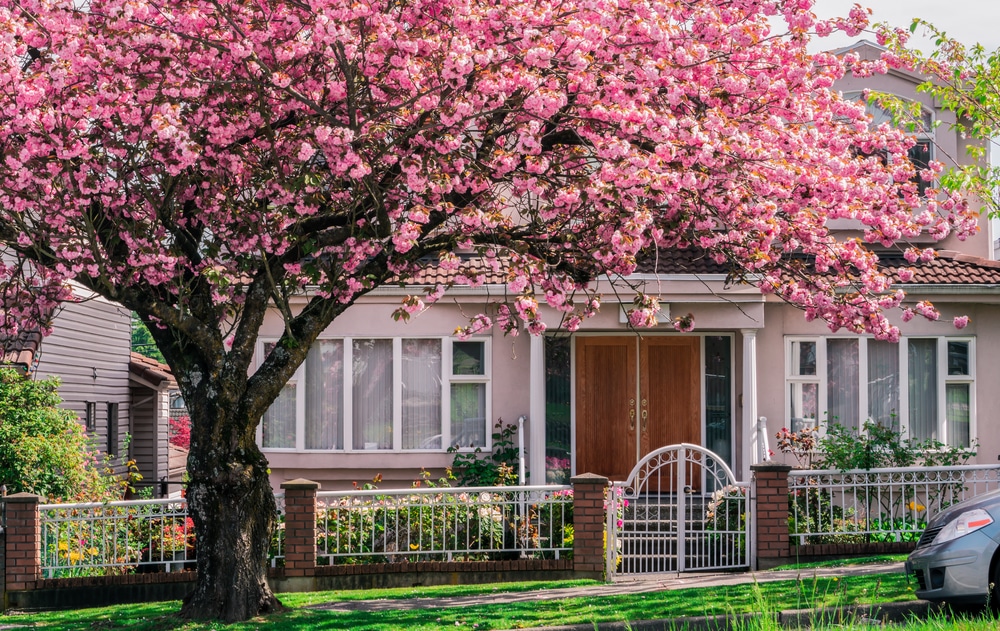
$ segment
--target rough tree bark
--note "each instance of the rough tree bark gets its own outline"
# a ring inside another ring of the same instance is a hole
[[[276,523],[276,505],[268,475],[267,461],[245,429],[255,425],[237,417],[240,409],[227,409],[216,400],[188,401],[193,427],[202,429],[192,434],[192,446],[188,462],[190,482],[187,488],[187,497],[197,536],[197,560],[198,578],[195,588],[184,600],[181,616],[192,619],[216,619],[233,622],[280,610],[282,606],[272,592],[267,581],[268,552],[272,533]]]

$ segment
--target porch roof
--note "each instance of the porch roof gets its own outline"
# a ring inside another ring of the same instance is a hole
[[[176,382],[168,365],[135,352],[131,352],[129,364],[130,379],[144,384],[155,389],[161,390],[167,387],[176,387]]]

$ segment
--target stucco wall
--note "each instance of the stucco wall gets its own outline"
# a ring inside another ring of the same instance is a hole
[[[890,319],[900,327],[903,336],[942,336],[973,337],[975,341],[975,382],[974,395],[977,414],[973,421],[972,435],[980,441],[976,462],[982,464],[995,464],[1000,453],[1000,434],[996,430],[995,412],[1000,409],[1000,367],[994,349],[1000,348],[1000,306],[997,295],[975,296],[979,303],[957,302],[955,297],[930,296],[913,293],[908,300],[933,299],[943,316],[934,323],[918,316],[908,323],[902,323],[894,313]],[[791,335],[828,336],[833,335],[853,336],[846,332],[831,333],[824,322],[806,322],[801,311],[780,303],[770,303],[766,308],[767,327],[758,334],[758,360],[759,414],[767,417],[771,447],[775,452],[774,433],[788,423],[785,414],[786,398],[784,356],[784,337]],[[962,330],[955,329],[951,321],[955,315],[970,315],[970,324]]]

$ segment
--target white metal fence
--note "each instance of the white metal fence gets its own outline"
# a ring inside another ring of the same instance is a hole
[[[525,486],[517,487],[418,488],[399,490],[365,490],[317,493],[317,550],[319,563],[336,564],[362,562],[436,560],[491,560],[511,555],[534,558],[556,558],[572,549],[572,489],[568,486]]]
[[[193,524],[187,514],[186,502],[181,498],[100,503],[44,504],[40,506],[42,571],[45,578],[124,573],[134,568],[156,564],[174,567],[185,563],[193,549],[194,541]]]
[[[41,534],[41,567],[44,578],[123,574],[138,571],[177,571],[195,560],[196,545],[193,522],[188,515],[186,499],[181,498],[97,503],[45,504],[39,505]],[[271,542],[272,565],[284,557],[283,530],[279,528]],[[276,495],[280,524],[284,511],[284,496]]]
[[[977,495],[1000,488],[1000,465],[966,465],[947,467],[920,467],[842,471],[830,470],[792,470],[789,475],[790,504],[790,533],[794,544],[893,542],[917,541],[928,520],[946,507]]]

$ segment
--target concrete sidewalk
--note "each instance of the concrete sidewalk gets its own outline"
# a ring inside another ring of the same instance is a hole
[[[506,592],[490,593],[468,596],[339,602],[319,604],[311,607],[331,611],[365,611],[408,610],[426,608],[462,607],[489,604],[518,603],[574,598],[588,598],[635,593],[645,593],[688,588],[707,588],[756,582],[848,576],[903,572],[903,563],[883,563],[824,568],[717,573],[653,574],[619,579],[612,583],[576,587],[520,592]],[[631,629],[638,629],[633,623]]]

